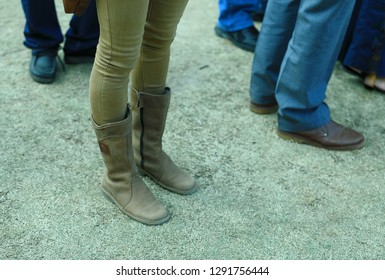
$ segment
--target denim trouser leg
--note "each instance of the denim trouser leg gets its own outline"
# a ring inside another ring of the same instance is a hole
[[[98,42],[99,36],[99,26],[98,21],[95,1],[92,0],[88,8],[81,17],[74,15],[70,22],[70,27],[66,33],[65,38],[64,52],[68,54],[73,53],[79,52],[91,49],[95,49]]]
[[[252,67],[252,71],[250,87],[250,98],[251,102],[259,104],[272,104],[276,102],[275,95],[275,91],[278,77],[282,61],[285,55],[288,44],[291,38],[294,27],[299,6],[299,1],[278,1],[268,0],[262,27],[256,46]]]
[[[35,54],[48,49],[58,49],[59,45],[63,42],[63,37],[57,17],[54,0],[22,0],[22,5],[26,20],[24,31],[25,38],[24,45],[32,50],[32,53]]]
[[[385,77],[385,50],[384,37],[382,34],[385,21],[385,0],[376,1],[368,0],[364,0],[361,5],[359,14],[357,16],[356,23],[354,27],[353,35],[344,59],[342,64],[356,68],[366,73],[374,73],[381,77]],[[377,59],[373,59],[375,55]]]
[[[247,28],[253,25],[252,13],[258,11],[260,4],[260,0],[219,0],[219,16],[217,24],[220,28],[226,31],[231,32],[236,31]]]
[[[329,107],[324,102],[326,89],[333,70],[335,63],[354,4],[354,0],[337,1],[333,0],[316,0],[312,1],[290,0],[269,0],[263,25],[267,25],[266,30],[263,26],[255,51],[256,55],[254,61],[250,92],[252,102],[264,104],[273,102],[274,98],[272,93],[275,88],[275,97],[279,106],[278,119],[278,126],[281,130],[294,132],[315,129],[331,121]],[[286,41],[290,38],[288,45]]]
[[[285,56],[281,66],[281,71],[277,81],[276,96],[279,106],[278,126],[281,130],[290,131],[303,131],[318,128],[330,121],[330,111],[325,102],[327,85],[330,79],[347,27],[355,1],[351,0],[338,1],[334,0],[317,0],[312,1],[301,1],[295,28]]]

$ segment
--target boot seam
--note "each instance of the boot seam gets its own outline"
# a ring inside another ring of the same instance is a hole
[[[141,158],[140,162],[140,166],[144,169],[144,128],[145,130],[144,126],[143,109],[145,108],[140,108],[140,121],[142,129],[140,137],[140,154]]]
[[[159,179],[159,182],[162,178],[163,174],[163,166],[162,153],[162,149],[160,149],[159,158],[160,172],[158,181]]]

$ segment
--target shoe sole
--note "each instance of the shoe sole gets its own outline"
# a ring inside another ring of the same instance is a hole
[[[334,147],[336,146],[326,146],[314,141],[313,141],[301,136],[287,132],[284,132],[278,129],[277,131],[277,135],[283,139],[292,141],[303,144],[307,144],[315,147],[322,148],[329,150],[345,151],[349,151],[359,149],[363,147],[365,143],[365,140],[362,141],[356,144]]]
[[[240,43],[236,41],[232,40],[232,38],[228,36],[224,33],[219,30],[217,29],[219,28],[215,28],[215,32],[217,36],[221,38],[226,39],[236,46],[242,49],[243,50],[254,53],[255,48],[253,47],[252,49],[250,46],[243,44]]]
[[[278,109],[278,105],[267,106],[265,107],[259,106],[251,102],[249,104],[249,108],[251,112],[258,114],[271,114],[277,112]]]
[[[360,73],[356,71],[350,67],[343,65],[342,64],[342,69],[347,73],[349,74],[360,78],[363,79],[365,75],[364,73]]]
[[[51,77],[43,77],[35,75],[31,73],[30,74],[31,78],[36,82],[44,84],[48,84],[52,83],[55,79],[55,76]]]
[[[183,195],[189,195],[194,193],[197,189],[197,185],[195,182],[195,184],[191,189],[186,191],[182,191],[172,188],[169,187],[165,185],[152,176],[152,175],[143,169],[138,167],[138,171],[140,175],[150,177],[154,182],[158,184],[162,187],[172,192]]]
[[[149,220],[145,220],[135,216],[135,215],[132,214],[125,211],[124,210],[112,195],[106,191],[103,187],[104,186],[100,186],[102,193],[106,198],[108,200],[112,203],[116,205],[120,210],[120,211],[134,220],[141,223],[146,225],[153,226],[164,224],[166,222],[170,219],[170,215],[169,215],[163,219],[155,221]]]

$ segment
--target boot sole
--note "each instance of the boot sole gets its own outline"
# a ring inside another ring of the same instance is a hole
[[[364,146],[365,142],[366,141],[362,141],[358,143],[350,145],[342,146],[326,146],[314,141],[312,141],[304,137],[302,137],[298,135],[286,132],[280,131],[282,130],[277,130],[277,135],[283,139],[292,141],[303,144],[306,144],[320,148],[323,148],[329,150],[345,151],[349,151],[362,148]]]
[[[152,226],[153,225],[160,225],[166,222],[170,219],[170,215],[169,215],[163,219],[155,221],[149,220],[145,220],[134,215],[130,213],[125,211],[110,193],[108,193],[101,185],[101,190],[106,199],[115,204],[120,210],[120,211],[134,220],[144,224]]]
[[[186,191],[182,191],[177,189],[171,188],[165,185],[152,176],[151,174],[144,170],[138,167],[138,171],[141,175],[150,177],[154,182],[158,184],[162,187],[172,192],[183,195],[188,195],[192,194],[197,191],[197,185],[196,182],[192,189]]]

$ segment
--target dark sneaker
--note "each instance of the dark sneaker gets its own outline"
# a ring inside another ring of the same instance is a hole
[[[254,52],[255,46],[258,38],[259,32],[254,26],[249,27],[241,30],[232,32],[228,32],[216,26],[215,31],[216,35],[222,38],[228,39],[230,41],[236,46],[246,51],[253,52]]]
[[[53,82],[55,78],[56,74],[56,64],[57,50],[48,50],[39,53],[35,55],[33,53],[30,63],[29,68],[30,74],[33,80],[39,83],[49,84]]]
[[[64,58],[65,63],[68,64],[91,64],[94,62],[96,50],[95,48],[91,49],[90,49],[75,53],[65,53]]]

